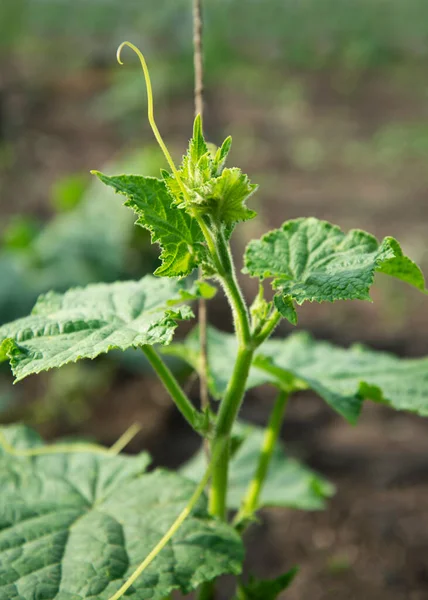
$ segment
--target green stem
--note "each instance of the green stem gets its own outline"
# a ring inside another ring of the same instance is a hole
[[[220,275],[223,275],[224,271],[220,256],[218,254],[218,250],[214,240],[211,232],[209,228],[204,221],[203,217],[199,216],[197,212],[193,212],[192,215],[197,221],[200,227],[205,239],[208,248],[211,256],[214,262],[215,267]]]
[[[237,280],[229,244],[226,240],[223,232],[219,230],[216,237],[217,243],[217,248],[220,259],[224,267],[225,275],[219,278],[231,307],[236,331],[239,344],[243,346],[250,346],[252,341],[249,311]]]
[[[269,338],[272,333],[279,323],[282,318],[282,316],[276,308],[275,308],[266,322],[259,333],[254,337],[254,342],[257,347],[261,345],[265,340]]]
[[[270,463],[278,439],[286,408],[289,395],[288,392],[280,391],[273,407],[265,433],[258,464],[253,478],[249,485],[243,500],[241,508],[234,519],[234,523],[237,524],[251,518],[258,508],[260,495],[267,476]]]
[[[227,513],[227,497],[228,477],[230,434],[242,402],[253,357],[254,350],[251,335],[249,312],[236,278],[229,246],[222,232],[217,232],[216,241],[218,255],[224,268],[225,275],[219,277],[231,306],[238,343],[238,352],[234,370],[218,413],[215,432],[211,445],[211,454],[217,454],[219,448],[223,448],[220,453],[218,461],[213,468],[209,497],[209,510],[212,515],[226,521]],[[215,591],[215,585],[212,581],[202,585],[198,593],[198,600],[213,600]]]
[[[203,429],[205,421],[205,417],[195,408],[183,390],[170,370],[152,346],[147,345],[143,345],[142,349],[154,370],[171,396],[180,412],[194,430],[199,431]]]
[[[225,238],[224,233],[219,229],[216,236],[218,253],[225,270],[226,274],[220,279],[232,309],[235,328],[239,346],[235,366],[224,397],[221,403],[217,418],[215,434],[212,444],[212,452],[215,452],[219,444],[225,444],[225,450],[213,470],[210,494],[210,513],[224,520],[226,519],[227,507],[226,501],[227,495],[229,452],[229,440],[232,428],[240,408],[245,392],[246,383],[251,365],[254,351],[251,336],[250,322],[248,309],[237,281],[229,245]]]
[[[246,384],[253,357],[253,349],[239,349],[237,358],[233,374],[228,386],[226,393],[221,403],[217,419],[215,435],[212,445],[212,451],[216,452],[217,447],[221,444],[224,444],[224,440],[228,440],[244,396]],[[229,457],[229,445],[227,442],[224,452],[223,452],[213,470],[210,494],[210,513],[224,520],[226,517],[227,506],[226,502],[227,498],[228,469]]]

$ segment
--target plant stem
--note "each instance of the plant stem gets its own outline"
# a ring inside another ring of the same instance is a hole
[[[289,395],[288,392],[280,391],[273,407],[265,433],[258,464],[253,478],[249,485],[240,509],[234,520],[236,524],[251,517],[258,507],[260,496],[268,471],[270,463],[279,435]]]
[[[250,315],[236,276],[229,244],[225,238],[223,232],[218,232],[217,242],[218,253],[226,274],[220,278],[224,290],[231,307],[236,331],[239,344],[244,347],[249,347],[252,343],[250,320]]]
[[[259,333],[255,337],[254,341],[256,346],[260,346],[265,340],[269,338],[272,333],[279,323],[282,317],[278,310],[275,308],[263,327]]]
[[[238,353],[233,374],[228,386],[226,393],[221,403],[217,419],[215,435],[212,445],[212,451],[216,452],[218,445],[223,444],[225,439],[229,441],[231,431],[236,418],[244,396],[246,384],[253,357],[253,349],[241,348]],[[228,467],[229,461],[229,443],[227,443],[225,449],[219,459],[213,470],[210,494],[210,513],[224,520],[226,519],[227,505]]]
[[[203,415],[195,408],[183,390],[170,370],[152,346],[147,345],[143,345],[142,349],[154,370],[171,396],[180,412],[194,430],[200,431],[203,426],[205,419]]]
[[[231,307],[238,341],[238,352],[234,370],[218,413],[215,432],[211,445],[211,453],[220,456],[213,468],[209,498],[209,508],[210,514],[226,521],[230,434],[242,402],[253,357],[254,348],[252,343],[249,312],[238,283],[234,269],[229,245],[221,232],[217,232],[216,241],[219,256],[225,271],[225,275],[219,277]],[[213,600],[215,589],[213,581],[202,585],[198,593],[198,600]]]
[[[222,231],[218,231],[216,237],[218,252],[226,273],[220,279],[231,306],[238,343],[238,352],[234,369],[217,416],[215,435],[212,444],[212,451],[215,452],[218,444],[225,444],[225,450],[213,470],[210,494],[210,513],[225,520],[227,509],[226,501],[227,497],[229,450],[229,440],[231,431],[243,399],[247,380],[252,361],[254,350],[252,345],[249,312],[236,277],[229,245]]]

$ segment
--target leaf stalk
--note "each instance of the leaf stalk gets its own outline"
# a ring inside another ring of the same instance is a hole
[[[268,472],[270,464],[279,436],[286,408],[288,403],[289,393],[285,391],[280,391],[277,397],[266,428],[258,464],[253,478],[248,487],[240,509],[234,519],[234,524],[238,526],[246,521],[251,520],[259,505],[259,500]]]
[[[142,349],[149,362],[166,389],[172,398],[180,412],[193,429],[200,433],[207,433],[208,426],[206,417],[194,407],[182,388],[177,381],[173,374],[153,347],[148,345],[143,345]]]

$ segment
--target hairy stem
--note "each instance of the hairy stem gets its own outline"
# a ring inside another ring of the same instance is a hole
[[[273,407],[265,433],[258,464],[253,478],[249,485],[243,500],[242,505],[234,520],[236,524],[252,517],[258,507],[261,492],[267,476],[270,463],[279,435],[289,395],[284,391],[280,391]]]
[[[172,373],[153,347],[148,345],[143,345],[142,349],[154,370],[174,401],[177,407],[183,416],[194,430],[200,431],[204,424],[205,418],[193,405]]]
[[[222,401],[218,415],[215,435],[212,445],[213,453],[220,444],[225,444],[225,448],[216,465],[213,470],[212,480],[210,494],[210,513],[222,519],[226,519],[227,505],[227,494],[230,434],[237,416],[243,399],[247,380],[253,357],[253,349],[242,349],[239,350],[233,374],[228,386],[226,393]],[[226,445],[224,440],[227,440]]]
[[[254,348],[252,343],[249,312],[236,277],[229,245],[221,231],[217,233],[216,242],[218,252],[225,274],[219,278],[231,306],[236,334],[238,339],[238,352],[234,370],[218,412],[214,437],[211,443],[211,453],[220,456],[213,468],[209,498],[209,509],[211,514],[225,521],[227,514],[227,499],[230,435],[244,396],[247,381],[253,357]],[[209,582],[202,585],[198,593],[198,600],[213,600],[215,591],[214,582]]]
[[[266,339],[268,339],[281,320],[282,317],[278,310],[275,308],[260,331],[255,337],[254,341],[256,346],[260,346]]]
[[[222,285],[232,310],[235,328],[238,340],[240,346],[247,347],[251,346],[252,341],[249,311],[237,280],[229,244],[225,238],[223,232],[219,232],[217,238],[217,243],[218,253],[225,272],[224,276],[219,277]]]
[[[231,306],[238,343],[238,352],[234,369],[224,397],[221,403],[217,418],[215,434],[212,444],[213,453],[219,444],[225,444],[225,450],[215,467],[213,471],[210,494],[210,513],[222,519],[226,518],[227,507],[226,503],[227,497],[228,468],[229,458],[229,440],[232,428],[240,408],[244,396],[246,384],[253,357],[254,349],[252,345],[249,312],[237,280],[229,245],[224,236],[223,232],[218,232],[217,239],[218,252],[226,272],[225,276],[220,278],[227,297]]]

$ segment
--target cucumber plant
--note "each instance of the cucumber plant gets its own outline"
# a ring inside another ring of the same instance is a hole
[[[101,599],[168,600],[175,589],[187,594],[195,590],[200,600],[215,599],[215,580],[223,574],[236,575],[236,600],[275,600],[292,581],[296,568],[271,580],[240,578],[244,556],[243,533],[255,520],[259,510],[267,505],[311,510],[320,509],[334,490],[327,481],[287,456],[278,438],[289,399],[299,390],[312,389],[351,424],[357,421],[364,399],[424,415],[428,414],[428,358],[405,360],[357,346],[344,350],[300,332],[283,339],[270,339],[281,319],[297,324],[297,307],[306,302],[334,302],[338,300],[368,300],[376,272],[392,276],[426,293],[423,273],[391,236],[380,242],[364,231],[342,232],[338,226],[312,218],[294,219],[248,244],[244,259],[246,275],[271,282],[274,298],[267,299],[262,282],[255,300],[248,306],[238,282],[230,242],[236,225],[257,216],[246,204],[257,188],[239,168],[225,166],[232,140],[229,136],[218,149],[205,142],[200,115],[196,117],[189,148],[177,169],[155,123],[150,78],[144,58],[137,48],[126,41],[118,50],[128,45],[139,57],[146,78],[149,121],[169,167],[158,178],[135,175],[110,176],[94,171],[99,180],[125,197],[125,203],[137,214],[137,224],[150,231],[152,243],[159,243],[161,264],[153,274],[136,281],[94,284],[60,293],[50,292],[40,297],[30,315],[0,327],[0,360],[9,361],[17,381],[33,374],[118,349],[134,348],[143,352],[189,426],[199,433],[210,452],[202,450],[177,473],[161,469],[147,471],[150,459],[146,452],[134,457],[118,454],[129,439],[128,433],[110,449],[86,443],[45,445],[35,432],[19,424],[0,428],[0,600],[76,600]],[[208,329],[208,384],[211,396],[219,402],[217,409],[195,407],[166,364],[163,354],[181,357],[198,372],[201,368],[201,352],[197,328],[182,342],[170,344],[179,321],[194,317],[189,304],[197,298],[211,298],[216,290],[208,281],[223,289],[231,309],[234,334]],[[278,390],[265,431],[238,420],[247,389],[267,383]],[[190,278],[196,268],[202,274],[198,281]]]

